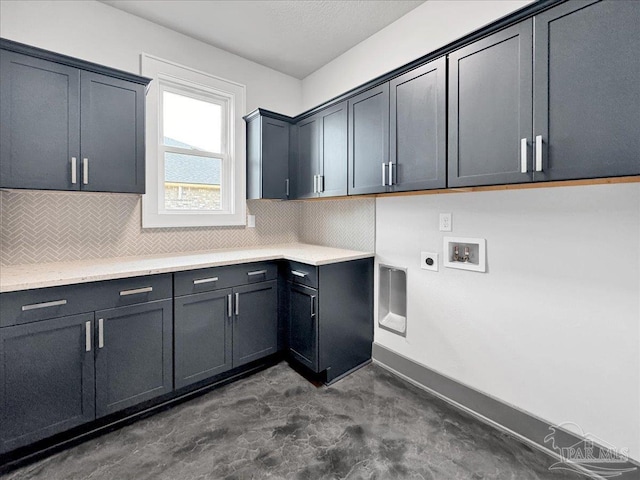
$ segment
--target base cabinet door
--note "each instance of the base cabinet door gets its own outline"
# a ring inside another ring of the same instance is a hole
[[[536,142],[536,164],[534,180],[541,181],[632,175],[640,175],[640,1],[603,1],[599,2],[569,1],[543,12],[535,17],[534,96],[534,134]]]
[[[233,288],[234,302],[233,345],[233,368],[237,367],[271,354],[276,353],[278,342],[278,324],[277,309],[278,305],[277,288],[277,280],[273,280],[250,285]]]
[[[532,37],[533,21],[529,19],[473,43],[449,55],[448,187],[472,186],[531,182],[532,118]]]
[[[93,312],[0,329],[0,452],[6,452],[95,419],[94,400],[94,377]]]
[[[291,283],[288,284],[289,330],[289,352],[295,360],[313,371],[318,372],[318,313],[317,309],[318,303],[318,291],[315,289]]]
[[[232,332],[231,288],[215,291],[179,297],[175,298],[174,304],[175,314],[174,324],[175,388],[180,388],[214,376],[232,368]]]
[[[173,337],[172,300],[161,300],[136,305],[100,311],[96,312],[96,416],[103,416],[172,391],[173,381]]]

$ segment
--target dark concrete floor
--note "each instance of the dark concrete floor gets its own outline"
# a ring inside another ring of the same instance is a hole
[[[284,362],[259,373],[221,388],[172,409],[97,438],[1,477],[5,480],[45,479],[49,480],[158,479],[177,480],[206,479],[454,479],[573,480],[586,478],[572,472],[552,473],[548,469],[553,459],[484,424],[375,365],[369,365],[331,386],[317,388],[301,377]]]

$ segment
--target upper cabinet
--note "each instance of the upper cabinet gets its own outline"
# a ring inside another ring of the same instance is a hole
[[[533,138],[536,143],[535,180],[556,180],[633,175],[640,175],[640,1],[605,1],[599,2],[569,1],[535,16],[534,75],[534,119]]]
[[[390,153],[388,167],[388,191],[422,190],[446,187],[446,58],[442,57],[396,78],[390,81],[390,135],[389,139]]]
[[[349,152],[348,156],[349,168],[349,177],[348,194],[367,194],[384,192],[388,183],[389,171],[389,83],[384,83],[349,99],[349,127],[348,132]]]
[[[247,199],[287,199],[290,195],[289,158],[291,124],[279,115],[262,109],[258,109],[245,117],[247,132]]]
[[[306,198],[339,196],[347,194],[347,102],[342,102],[302,120],[297,125],[297,154],[291,168],[294,173],[295,193],[295,198]]]
[[[144,122],[145,88],[150,80],[143,78],[2,39],[0,46],[0,187],[4,188],[137,193],[144,193]]]
[[[532,179],[528,162],[528,143],[532,137],[532,19],[522,22],[476,42],[449,55],[449,131],[448,154],[449,186],[470,186],[526,182]]]
[[[449,55],[449,186],[468,186],[622,176],[640,174],[640,55],[640,4],[636,2],[597,2],[569,1],[465,47]]]

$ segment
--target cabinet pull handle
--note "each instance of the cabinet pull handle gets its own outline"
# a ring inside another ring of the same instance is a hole
[[[543,172],[543,139],[542,135],[537,135],[535,141],[536,139],[535,152],[535,172]]]
[[[382,163],[382,186],[386,186],[386,171],[385,173],[386,164],[384,163]]]
[[[149,287],[145,287],[136,289],[120,291],[120,296],[125,296],[144,293],[152,292],[153,291],[153,287],[151,286],[147,286]]]
[[[101,318],[98,321],[98,348],[101,348],[100,349],[104,347],[104,320],[105,319]]]
[[[87,158],[83,158],[83,184],[86,185],[89,183],[89,159]]]
[[[53,301],[40,303],[21,306],[21,311],[26,311],[44,308],[57,306],[66,305],[68,300],[64,299],[60,300]]]
[[[318,193],[318,176],[316,175],[314,175],[314,193]]]
[[[247,272],[247,275],[250,276],[262,275],[267,273],[267,272],[266,268],[265,270],[259,270],[255,271]]]
[[[311,318],[313,318],[316,316],[315,307],[315,301],[316,297],[317,296],[314,295],[310,296],[311,304]]]
[[[235,315],[238,316],[239,314],[239,301],[240,295],[237,291],[235,294]]]
[[[202,284],[215,282],[218,281],[218,277],[211,277],[209,278],[205,278],[193,280],[193,285],[198,285]]]
[[[394,163],[393,162],[389,162],[389,183],[388,181],[389,186],[392,186],[394,184],[393,175],[393,167]]]
[[[301,272],[296,270],[292,270],[291,273],[292,275],[303,278],[307,276],[307,273],[305,272]]]
[[[286,180],[285,178],[285,192],[287,197],[289,197],[290,193],[290,185],[288,177]]]
[[[520,157],[521,165],[521,173],[527,173],[528,169],[527,148],[527,138],[522,138],[521,140],[520,151],[521,159]]]
[[[324,192],[324,175],[318,175],[318,193]]]
[[[85,348],[86,352],[90,352],[91,350],[91,321],[87,321],[85,324]]]
[[[75,157],[71,157],[71,183],[75,185],[77,182],[77,158]]]
[[[227,313],[229,318],[233,317],[232,316],[232,295],[230,294],[228,294],[227,299]]]

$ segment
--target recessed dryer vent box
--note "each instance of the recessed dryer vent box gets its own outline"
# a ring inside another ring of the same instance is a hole
[[[407,319],[406,315],[407,297],[407,274],[406,269],[384,265],[379,265],[379,288],[378,323],[379,327],[402,336],[406,336]]]
[[[481,238],[444,237],[444,244],[443,248],[444,254],[444,266],[448,268],[454,268],[482,272],[486,272],[486,240]]]

